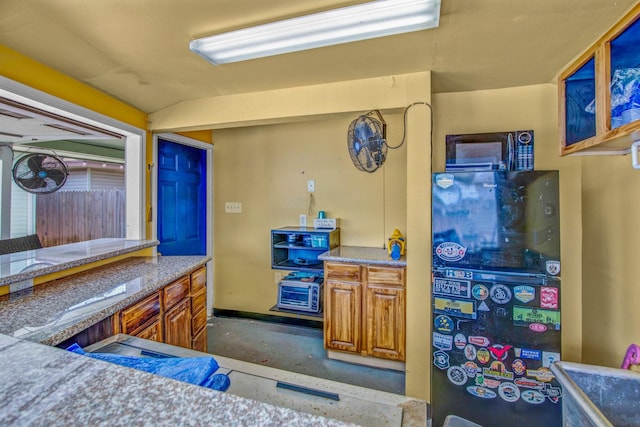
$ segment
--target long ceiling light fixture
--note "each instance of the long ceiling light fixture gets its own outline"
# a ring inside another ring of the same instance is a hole
[[[438,27],[441,0],[378,0],[361,4],[298,17],[192,40],[189,46],[191,50],[215,65],[234,62],[344,43],[416,31]]]

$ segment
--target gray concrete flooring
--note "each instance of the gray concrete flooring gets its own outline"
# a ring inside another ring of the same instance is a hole
[[[358,365],[327,358],[323,345],[323,331],[320,329],[233,317],[211,317],[208,322],[208,352],[230,358],[320,378],[397,394],[404,394],[405,382],[405,373],[394,370],[380,369]]]

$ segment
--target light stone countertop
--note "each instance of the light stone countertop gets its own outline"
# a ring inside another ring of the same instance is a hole
[[[134,257],[95,268],[28,289],[4,296],[0,302],[0,333],[45,344],[56,345],[147,296],[166,285],[205,264],[211,258],[203,256],[159,256],[155,257]]]
[[[0,255],[0,286],[32,279],[36,277],[52,273],[133,252],[158,245],[159,241],[145,240],[130,240],[119,238],[105,238],[56,246],[8,254]]]
[[[406,266],[406,259],[404,255],[398,260],[393,260],[388,254],[386,249],[380,248],[353,246],[339,246],[318,256],[318,259],[323,261],[346,262],[375,265],[383,265],[397,267],[402,267]]]
[[[150,426],[346,426],[350,424],[256,401],[93,359],[63,350],[17,339],[0,334],[0,356],[4,362],[0,366],[0,398],[3,404],[0,408],[1,425],[12,426]]]

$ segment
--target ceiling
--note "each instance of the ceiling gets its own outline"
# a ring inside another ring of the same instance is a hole
[[[551,83],[564,66],[591,44],[639,0],[442,0],[440,26],[435,29],[218,66],[213,66],[188,50],[188,43],[191,38],[308,13],[363,2],[338,0],[233,0],[1,0],[0,5],[0,43],[74,78],[97,88],[147,113],[151,113],[186,100],[331,82],[433,70],[433,93],[468,91]]]

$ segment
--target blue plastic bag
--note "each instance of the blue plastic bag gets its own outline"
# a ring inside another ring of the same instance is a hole
[[[66,349],[72,352],[108,362],[147,372],[185,382],[210,388],[221,391],[227,390],[230,385],[230,381],[227,375],[223,374],[215,374],[219,366],[213,357],[206,357],[184,358],[173,357],[163,358],[128,356],[106,353],[88,353],[81,348],[78,344],[74,344]]]

